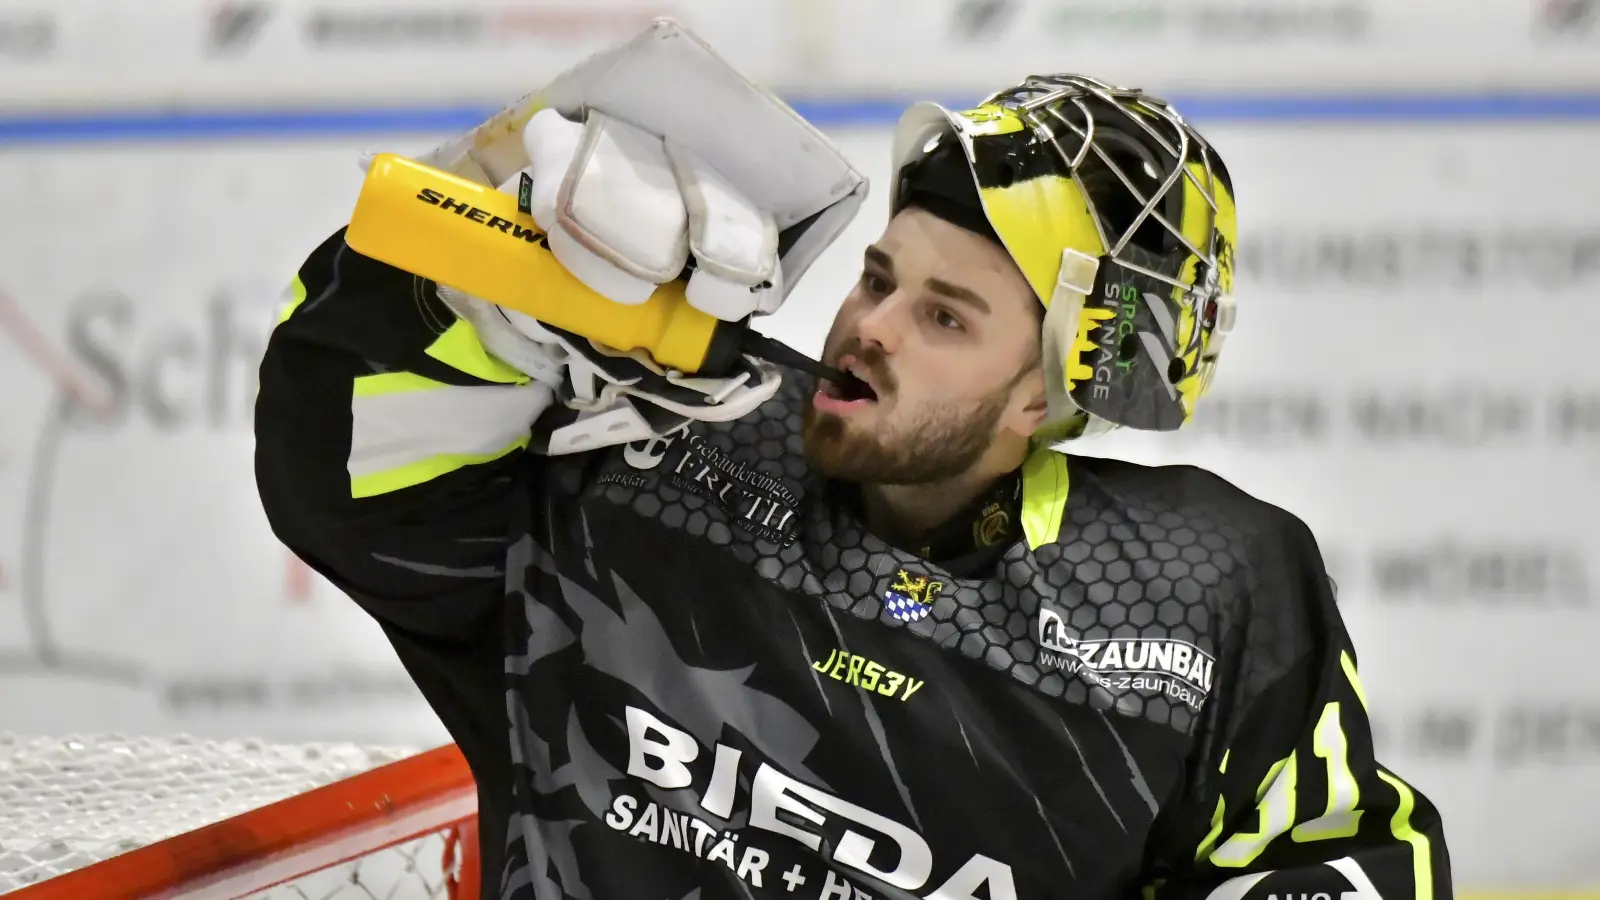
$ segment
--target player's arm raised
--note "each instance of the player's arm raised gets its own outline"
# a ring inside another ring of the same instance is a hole
[[[291,550],[384,622],[419,633],[465,636],[488,615],[503,592],[502,565],[513,490],[533,422],[551,405],[560,374],[560,356],[548,355],[545,369],[518,370],[486,351],[476,329],[451,311],[430,282],[351,251],[341,230],[312,252],[294,279],[289,306],[272,334],[261,369],[256,415],[256,472],[260,496],[274,532]]]
[[[1241,616],[1242,651],[1234,668],[1235,691],[1213,699],[1221,705],[1200,745],[1190,795],[1176,806],[1146,871],[1156,898],[1214,898],[1224,900],[1323,894],[1357,900],[1447,900],[1453,895],[1448,856],[1439,814],[1425,796],[1378,763],[1354,649],[1337,609],[1333,589],[1310,529],[1295,517],[1280,512],[1281,519],[1259,539],[1252,607]]]
[[[511,525],[511,499],[536,491],[540,453],[591,450],[672,429],[688,417],[737,417],[765,400],[778,387],[775,369],[754,380],[699,378],[693,385],[722,401],[712,406],[693,390],[670,382],[641,355],[624,356],[356,251],[352,225],[326,240],[306,261],[294,280],[290,303],[270,339],[262,369],[256,421],[258,486],[268,518],[281,541],[385,623],[415,633],[445,637],[470,635],[504,596],[502,562]],[[584,279],[637,304],[654,285],[620,265],[638,270],[637,257],[686,252],[695,234],[683,194],[699,185],[665,172],[661,140],[635,129],[580,158],[586,126],[547,109],[532,119],[523,136],[534,160],[501,187],[512,191],[526,175],[561,265],[584,273]],[[582,201],[583,224],[629,250],[604,257],[571,240],[551,210],[563,188]],[[714,277],[700,279],[698,296],[722,301],[736,319],[748,316],[763,296]],[[594,292],[562,313],[569,319],[616,317],[620,302]],[[776,242],[753,241],[744,255],[748,269],[777,268]],[[676,278],[684,261],[658,268],[661,280]],[[552,281],[569,281],[563,270],[552,269]]]
[[[527,200],[528,223],[547,235],[544,250],[508,238],[512,250],[552,254],[560,265],[539,269],[552,283],[517,286],[549,307],[559,295],[565,330],[417,275],[405,259],[362,255],[355,220],[312,253],[295,279],[292,302],[268,343],[256,413],[258,487],[272,528],[286,545],[387,625],[444,639],[472,635],[504,598],[503,564],[515,498],[537,493],[541,453],[581,452],[667,433],[690,418],[729,420],[760,406],[779,386],[777,368],[743,356],[733,373],[687,377],[658,365],[640,350],[622,355],[602,346],[604,327],[689,272],[680,295],[704,317],[734,323],[776,311],[797,279],[849,221],[865,193],[865,181],[826,139],[777,98],[746,80],[678,26],[661,20],[632,41],[597,55],[418,160],[426,167]],[[486,221],[455,203],[431,207],[431,222]],[[427,246],[429,234],[410,234],[393,246]],[[506,264],[492,255],[465,267]]]

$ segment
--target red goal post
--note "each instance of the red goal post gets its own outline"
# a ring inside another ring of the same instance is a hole
[[[66,738],[0,738],[0,894],[11,900],[234,900],[246,897],[378,897],[477,900],[479,893],[475,785],[463,758],[453,745],[414,754],[341,745],[273,745],[256,742],[207,742],[184,739]],[[252,801],[275,793],[283,796],[261,806]],[[310,879],[321,879],[313,890],[302,886]]]

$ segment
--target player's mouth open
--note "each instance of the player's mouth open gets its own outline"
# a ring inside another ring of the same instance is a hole
[[[839,362],[839,368],[853,377],[841,384],[828,380],[820,380],[813,405],[821,411],[840,413],[859,411],[874,405],[879,399],[878,392],[870,381],[870,375],[863,365],[851,358],[847,357]]]

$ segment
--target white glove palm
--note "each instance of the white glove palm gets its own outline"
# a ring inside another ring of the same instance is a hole
[[[778,252],[778,229],[771,214],[758,208],[699,156],[681,146],[598,111],[590,111],[583,123],[570,121],[551,108],[533,115],[522,136],[531,165],[523,173],[531,180],[531,212],[537,224],[548,233],[552,254],[577,278],[602,295],[623,304],[643,303],[659,285],[679,278],[693,260],[685,295],[693,307],[727,322],[776,311],[784,296]]]
[[[681,277],[692,256],[694,263],[685,292],[690,304],[728,322],[775,310],[782,300],[776,224],[694,154],[617,119],[592,110],[583,124],[570,121],[548,108],[533,116],[523,134],[530,164],[499,187],[513,194],[526,190],[531,214],[548,236],[550,250],[569,272],[599,294],[621,304],[642,304],[662,284]],[[693,377],[663,369],[642,352],[622,354],[441,285],[440,297],[476,326],[491,351],[527,372],[535,362],[543,375],[551,361],[565,367],[566,385],[557,394],[576,418],[551,434],[544,448],[551,453],[573,452],[654,436],[690,420],[727,421],[745,416],[774,394],[782,381],[774,366],[744,359],[737,371],[718,378]],[[506,324],[518,334],[508,342]]]
[[[427,164],[518,195],[526,181],[531,211],[559,262],[592,290],[618,303],[637,304],[691,268],[685,294],[691,306],[729,322],[776,311],[788,291],[852,218],[866,193],[867,183],[830,141],[774,95],[740,75],[702,41],[670,20],[658,20],[630,41],[599,53],[422,158]],[[641,353],[617,355],[578,337],[440,286],[440,296],[475,326],[492,352],[538,378],[564,371],[561,418],[576,416],[549,435],[547,453],[571,452],[663,435],[690,419],[726,421],[751,411],[778,388],[775,368],[748,358],[724,378],[691,377],[663,369]]]

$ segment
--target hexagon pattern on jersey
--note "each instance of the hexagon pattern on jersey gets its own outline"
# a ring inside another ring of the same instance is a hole
[[[696,431],[710,446],[754,471],[780,481],[802,504],[798,538],[783,546],[742,530],[714,501],[674,485],[669,477],[646,489],[615,482],[600,488],[607,500],[690,535],[725,547],[764,577],[792,591],[822,599],[837,611],[905,630],[1008,675],[1050,697],[1136,716],[1192,734],[1197,716],[1190,704],[1158,694],[1108,690],[1043,660],[1038,638],[1042,603],[1062,612],[1069,628],[1081,640],[1134,639],[1183,641],[1214,655],[1234,616],[1223,599],[1240,595],[1248,536],[1232,522],[1218,520],[1215,506],[1176,505],[1158,496],[1108,496],[1096,483],[1074,484],[1058,541],[1031,552],[1020,542],[1008,551],[989,580],[960,579],[869,534],[847,512],[803,499],[816,496],[822,485],[806,468],[801,433],[802,379],[790,377],[784,389],[754,415],[735,423]],[[884,600],[901,570],[943,582],[930,614],[911,622],[894,617]],[[660,471],[668,471],[677,457],[670,447]],[[1278,663],[1268,654],[1256,665],[1275,669]],[[1272,673],[1241,673],[1254,682]],[[1272,622],[1252,622],[1251,628],[1271,628]]]

